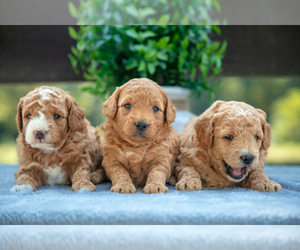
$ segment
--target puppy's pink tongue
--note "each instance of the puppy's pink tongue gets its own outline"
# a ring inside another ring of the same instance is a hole
[[[242,168],[232,168],[232,173],[233,175],[238,176],[242,175]]]

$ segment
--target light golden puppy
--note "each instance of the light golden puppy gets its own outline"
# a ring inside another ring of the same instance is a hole
[[[110,98],[104,103],[103,112],[107,119],[105,124],[101,127],[105,133],[103,142],[104,152],[103,166],[108,177],[112,182],[111,192],[128,193],[132,193],[136,192],[136,187],[144,187],[144,193],[148,193],[168,192],[168,188],[164,185],[173,172],[175,160],[179,154],[178,136],[174,129],[171,127],[171,123],[175,120],[176,112],[175,108],[165,92],[157,83],[145,78],[131,80],[116,90]]]
[[[176,190],[200,190],[204,187],[222,187],[239,186],[265,192],[272,192],[281,190],[281,186],[277,183],[269,179],[264,170],[264,163],[267,151],[270,144],[271,131],[270,127],[266,121],[266,114],[261,110],[241,102],[230,102],[216,101],[212,106],[196,119],[191,120],[186,126],[181,135],[181,153],[179,157],[179,164],[175,170],[178,181],[176,185]]]
[[[33,191],[43,185],[67,185],[72,184],[72,190],[77,191],[95,191],[95,186],[91,181],[91,176],[93,181],[96,185],[105,179],[105,174],[101,164],[102,159],[100,135],[97,129],[91,126],[89,122],[85,119],[84,111],[75,103],[74,99],[71,95],[56,87],[48,87],[44,86],[36,89],[30,92],[24,97],[20,99],[16,119],[19,132],[19,136],[17,140],[18,146],[19,168],[15,174],[17,181],[16,185],[11,188],[11,192]]]

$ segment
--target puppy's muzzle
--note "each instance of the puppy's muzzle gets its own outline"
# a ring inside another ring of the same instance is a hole
[[[253,161],[254,157],[253,155],[247,154],[248,155],[243,155],[240,157],[242,162],[243,162],[244,165],[251,165]]]
[[[147,131],[148,125],[146,122],[142,121],[137,121],[135,125],[137,130],[141,132],[145,131],[146,129]]]
[[[41,140],[45,138],[45,136],[46,132],[44,131],[34,131],[35,140],[36,139],[37,139],[41,141]]]

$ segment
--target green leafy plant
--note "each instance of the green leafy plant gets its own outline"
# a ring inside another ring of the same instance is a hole
[[[204,89],[212,94],[216,76],[222,71],[222,60],[227,44],[226,42],[213,41],[209,35],[214,31],[219,34],[221,30],[216,26],[152,26],[140,25],[138,26],[80,26],[77,32],[74,27],[69,27],[69,33],[72,38],[77,40],[77,45],[70,48],[73,54],[68,54],[76,74],[80,73],[78,66],[82,71],[85,79],[94,83],[94,84],[83,89],[105,98],[114,91],[116,86],[120,86],[132,78],[147,77],[162,85],[179,86],[192,90],[195,95],[199,97]]]
[[[131,24],[148,24],[153,25],[180,24],[184,25],[193,24],[216,24],[217,22],[211,19],[209,13],[213,8],[220,12],[220,6],[217,0],[136,0],[80,0],[78,9],[71,1],[69,4],[69,10],[71,15],[77,19],[77,24],[82,25],[102,25],[107,24],[112,25]]]

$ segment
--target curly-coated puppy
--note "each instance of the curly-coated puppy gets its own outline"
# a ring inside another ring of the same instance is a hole
[[[105,179],[105,174],[101,164],[102,159],[101,144],[99,132],[96,128],[92,127],[89,122],[85,119],[85,113],[75,102],[73,97],[68,93],[56,87],[49,87],[43,86],[30,92],[24,97],[20,99],[16,119],[19,132],[19,136],[17,140],[18,146],[19,168],[15,174],[17,180],[16,185],[11,188],[10,192],[32,191],[43,185],[68,185],[72,184],[72,190],[77,191],[95,191],[95,184],[99,183]]]
[[[267,151],[270,144],[271,131],[270,127],[266,121],[266,114],[261,110],[241,102],[229,102],[217,101],[197,119],[192,120],[188,123],[181,135],[181,153],[179,157],[179,164],[175,170],[178,181],[176,185],[176,190],[200,190],[204,187],[222,187],[239,186],[265,192],[272,192],[281,190],[281,186],[277,183],[269,179],[264,170],[264,163]]]
[[[178,136],[174,129],[171,127],[171,123],[175,120],[176,112],[175,108],[165,92],[157,83],[145,78],[133,79],[117,89],[109,99],[103,104],[103,112],[107,119],[105,124],[101,127],[105,133],[103,143],[104,154],[103,165],[108,177],[112,182],[111,192],[128,193],[132,193],[136,192],[136,187],[143,187],[144,193],[148,193],[168,192],[168,188],[164,185],[173,172],[174,163],[179,153]]]

